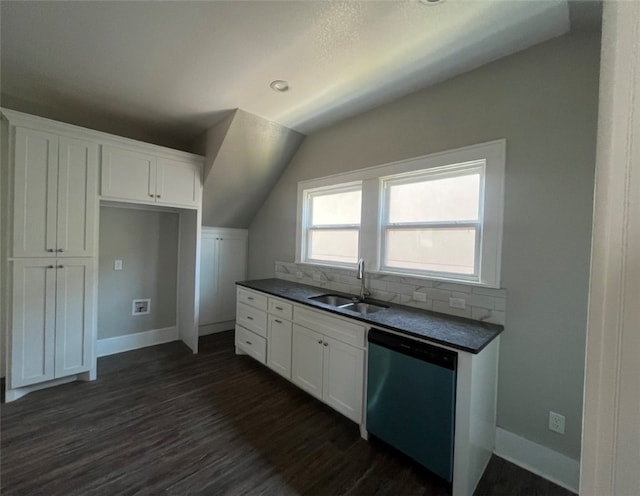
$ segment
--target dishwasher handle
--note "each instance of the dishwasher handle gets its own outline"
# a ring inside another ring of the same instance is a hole
[[[418,359],[454,371],[457,369],[457,353],[453,351],[445,349],[413,339],[404,337],[377,329],[371,329],[368,334],[368,342]]]

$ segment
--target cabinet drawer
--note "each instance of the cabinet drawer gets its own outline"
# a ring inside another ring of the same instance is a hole
[[[319,312],[296,306],[294,310],[294,322],[309,329],[319,332],[327,336],[349,344],[364,348],[365,344],[365,333],[366,327],[353,321],[343,319]]]
[[[238,287],[237,292],[237,301],[267,311],[267,296],[261,293],[257,293],[240,287]]]
[[[239,325],[235,325],[235,342],[236,346],[244,351],[253,358],[264,364],[266,363],[266,339],[263,338]]]
[[[293,305],[283,300],[275,298],[269,297],[268,302],[268,311],[270,314],[275,315],[287,320],[292,320],[293,314]]]
[[[254,332],[266,338],[267,334],[267,316],[266,312],[239,302],[237,305],[237,310],[236,319],[237,323]]]

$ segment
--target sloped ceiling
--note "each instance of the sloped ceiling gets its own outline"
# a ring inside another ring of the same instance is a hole
[[[205,179],[203,197],[202,224],[206,226],[246,228],[266,198],[271,189],[303,140],[305,135],[239,109],[212,129],[206,134]]]
[[[417,0],[280,1],[264,0],[226,1],[0,1],[0,97],[2,106],[127,137],[206,155],[203,224],[224,227],[246,227],[307,133],[569,31],[570,21],[582,27],[599,24],[599,1],[533,0],[446,0],[434,5]],[[291,89],[283,94],[272,91],[268,84],[274,79],[287,79]]]
[[[569,31],[569,7],[566,0],[446,0],[434,6],[416,0],[280,1],[26,1],[5,0],[1,1],[1,85],[3,106],[113,133],[192,151],[194,139],[239,108],[305,134],[341,119]],[[268,85],[274,79],[288,79],[291,90],[276,94]]]

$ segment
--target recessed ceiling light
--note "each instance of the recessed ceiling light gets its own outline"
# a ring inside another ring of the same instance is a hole
[[[289,90],[289,85],[287,81],[283,80],[275,80],[270,83],[270,87],[275,91],[280,92],[285,92]]]
[[[446,0],[418,0],[419,3],[423,3],[422,4],[431,6],[443,3]]]

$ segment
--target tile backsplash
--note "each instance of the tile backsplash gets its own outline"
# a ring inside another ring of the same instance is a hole
[[[506,305],[506,290],[480,287],[462,284],[432,281],[404,276],[389,275],[374,273],[366,273],[366,287],[371,294],[371,298],[457,316],[504,325]],[[356,278],[355,270],[315,267],[303,264],[277,261],[275,265],[275,277],[281,279],[324,288],[334,291],[352,294],[359,294],[361,281]],[[459,298],[465,300],[466,305],[464,309],[453,308],[449,306],[449,298]],[[423,302],[414,298],[414,293],[419,293]]]

